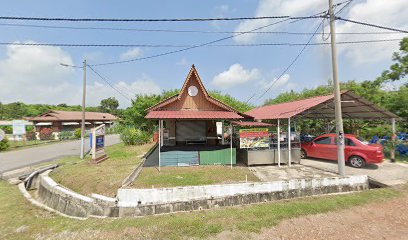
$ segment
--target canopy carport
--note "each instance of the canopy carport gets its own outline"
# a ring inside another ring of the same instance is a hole
[[[334,102],[334,94],[324,96],[319,96],[301,100],[283,103],[264,106],[253,109],[245,113],[246,114],[252,116],[256,121],[269,120],[276,120],[278,125],[278,130],[280,127],[280,120],[284,119],[287,120],[288,126],[288,134],[290,137],[290,128],[291,120],[296,119],[335,119]],[[341,94],[342,116],[346,119],[377,120],[390,120],[392,124],[393,138],[395,137],[395,120],[398,116],[387,110],[382,108],[350,91],[342,91]],[[291,147],[290,138],[289,140],[289,153]],[[393,159],[394,153],[392,151],[391,155],[392,161]],[[278,136],[278,147],[280,144]],[[289,154],[289,160],[291,157]]]

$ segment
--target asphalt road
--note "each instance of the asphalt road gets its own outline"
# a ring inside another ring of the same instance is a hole
[[[408,164],[400,163],[392,163],[388,160],[385,160],[383,163],[374,165],[374,164],[359,169],[348,166],[345,167],[346,175],[366,175],[376,180],[389,185],[398,185],[408,183]],[[314,159],[302,159],[301,164],[305,166],[312,167],[331,172],[338,173],[338,168],[337,161],[322,160]]]
[[[80,151],[80,139],[75,141],[63,142],[43,146],[35,147],[19,150],[0,153],[0,173],[24,167],[35,165],[44,162],[50,161],[66,156],[75,155],[79,155]],[[120,138],[119,135],[107,135],[105,138],[105,146],[113,145],[120,142]],[[86,151],[90,150],[89,149],[89,138],[85,140]]]

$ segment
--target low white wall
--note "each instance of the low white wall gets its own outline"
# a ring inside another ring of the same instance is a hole
[[[220,198],[240,194],[250,194],[259,193],[276,192],[300,189],[311,189],[311,190],[323,187],[338,186],[348,186],[352,187],[356,185],[367,184],[368,180],[367,176],[348,176],[350,177],[338,178],[311,179],[307,180],[303,179],[297,179],[286,181],[246,183],[219,185],[191,186],[172,188],[144,189],[119,189],[117,195],[119,207],[134,207],[139,205],[185,201],[200,199]]]

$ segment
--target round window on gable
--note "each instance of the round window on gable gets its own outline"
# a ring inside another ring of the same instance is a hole
[[[188,94],[193,97],[197,95],[198,94],[198,90],[196,86],[190,86],[188,89]]]

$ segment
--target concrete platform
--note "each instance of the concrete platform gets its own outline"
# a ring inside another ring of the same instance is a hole
[[[345,170],[347,175],[366,175],[375,180],[380,182],[391,186],[395,185],[399,185],[408,183],[408,164],[398,163],[391,163],[388,159],[382,163],[377,165],[372,164],[360,169],[347,166]],[[338,169],[337,161],[331,161],[316,159],[302,159],[301,164],[305,167],[310,167],[333,173],[337,173]]]
[[[337,177],[339,176],[335,173],[322,170],[300,164],[292,164],[291,167],[282,164],[280,168],[276,165],[261,166],[249,167],[250,171],[253,171],[254,173],[261,181],[266,182],[277,181],[281,180],[302,179],[307,179],[331,177]]]

